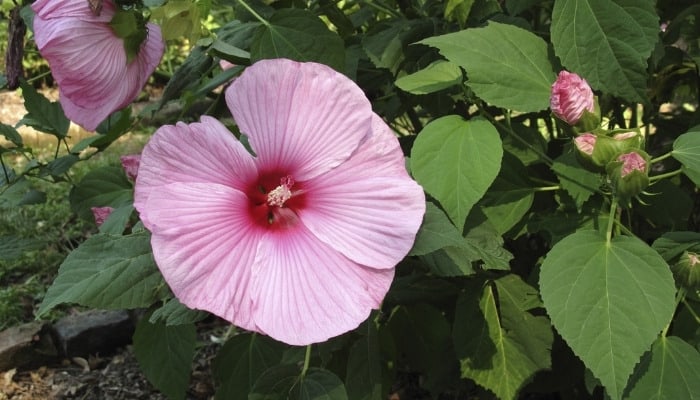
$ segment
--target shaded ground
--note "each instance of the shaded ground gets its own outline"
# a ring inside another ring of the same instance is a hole
[[[115,353],[108,356],[92,355],[86,358],[65,359],[54,365],[43,366],[33,370],[21,371],[13,370],[0,372],[0,400],[60,400],[75,399],[98,400],[167,400],[166,396],[157,391],[147,380],[140,369],[130,346],[116,349]],[[200,336],[200,343],[205,344],[195,352],[190,383],[186,399],[191,400],[213,399],[214,391],[210,370],[210,365],[220,346],[217,340],[213,340],[222,329],[209,327]]]

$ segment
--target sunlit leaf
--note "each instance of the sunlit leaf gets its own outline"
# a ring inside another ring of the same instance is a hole
[[[657,252],[636,237],[616,236],[609,242],[598,231],[579,231],[558,242],[549,252],[542,265],[540,273],[540,286],[542,299],[554,326],[576,354],[602,383],[611,398],[620,399],[629,377],[643,353],[647,351],[659,333],[670,321],[675,308],[675,286],[669,266]]]
[[[632,378],[625,398],[631,400],[656,400],[695,399],[700,398],[700,352],[695,348],[678,337],[659,337],[653,345],[650,352],[643,357]]]
[[[481,119],[466,121],[455,114],[434,120],[423,129],[413,145],[411,156],[411,169],[416,179],[430,195],[438,200],[454,224],[461,232],[467,216],[474,205],[482,197],[497,175],[500,169],[503,150],[500,138],[497,131],[488,121]]]
[[[629,100],[641,102],[646,100],[647,76],[647,60],[658,40],[659,24],[654,0],[559,0],[554,3],[552,15],[551,38],[556,54],[566,68],[583,76],[592,87]]]
[[[700,127],[696,127],[681,135],[674,141],[672,154],[674,158],[681,162],[683,166],[683,172],[698,186],[700,186]]]
[[[412,74],[404,76],[396,80],[396,86],[405,91],[414,94],[426,94],[431,93],[451,87],[461,83],[462,79],[462,70],[456,65],[446,61],[438,60],[425,68]]]
[[[556,77],[547,54],[547,45],[545,41],[531,32],[514,26],[491,21],[486,27],[465,29],[459,32],[429,38],[419,42],[438,48],[441,54],[450,61],[464,68],[468,77],[467,84],[480,98],[496,106],[525,112],[542,110],[548,107],[551,87]]]

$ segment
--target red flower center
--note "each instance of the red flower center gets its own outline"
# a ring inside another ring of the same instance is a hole
[[[270,229],[290,228],[298,223],[297,211],[305,206],[305,197],[302,184],[295,182],[292,176],[276,172],[270,173],[261,173],[255,182],[249,186],[247,193],[250,201],[250,211],[252,219],[258,226]]]

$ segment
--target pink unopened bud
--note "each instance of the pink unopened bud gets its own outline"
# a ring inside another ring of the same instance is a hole
[[[613,139],[618,140],[624,140],[636,137],[638,136],[638,133],[634,131],[629,131],[631,132],[618,133],[614,135],[613,134]]]
[[[565,71],[561,71],[553,85],[550,100],[550,106],[554,114],[560,119],[570,125],[576,125],[581,118],[585,110],[593,113],[595,109],[594,102],[594,95],[586,80],[576,74]]]
[[[120,159],[123,168],[127,176],[132,180],[136,179],[141,157],[140,154],[136,154],[130,155],[121,156]]]
[[[639,171],[646,174],[646,170],[647,162],[639,153],[635,152],[631,152],[624,154],[620,155],[617,160],[622,162],[622,166],[620,172],[621,177],[625,177],[634,171]]]
[[[92,207],[91,210],[93,214],[96,223],[98,227],[102,225],[107,219],[114,210],[114,208],[110,207]]]
[[[222,59],[222,60],[219,61],[219,65],[222,70],[226,70],[232,68],[236,66],[236,64],[234,64],[228,61]]]
[[[591,133],[586,133],[579,136],[574,139],[574,143],[577,149],[581,152],[587,155],[592,155],[595,145],[597,138],[597,136]]]

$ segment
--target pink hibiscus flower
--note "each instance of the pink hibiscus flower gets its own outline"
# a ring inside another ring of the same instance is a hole
[[[208,310],[245,329],[263,333],[288,344],[301,345],[323,341],[357,327],[381,303],[393,279],[395,265],[409,252],[425,211],[424,191],[407,174],[398,141],[389,127],[374,112],[360,88],[343,75],[323,65],[278,59],[258,61],[233,82],[224,95],[241,132],[248,136],[254,156],[217,120],[204,115],[199,123],[160,127],[143,150],[135,190],[135,205],[145,226],[152,232],[152,246],[156,262],[177,298],[191,308]]]
[[[41,54],[49,62],[52,74],[59,85],[60,102],[67,117],[88,130],[93,130],[109,115],[131,103],[137,96],[160,61],[164,51],[164,45],[159,26],[150,23],[146,24],[148,31],[147,38],[142,44],[137,56],[128,64],[123,39],[116,36],[109,24],[116,11],[114,3],[110,0],[104,0],[100,15],[95,17],[87,0],[38,0],[31,5],[36,14],[33,22],[35,42]]]

